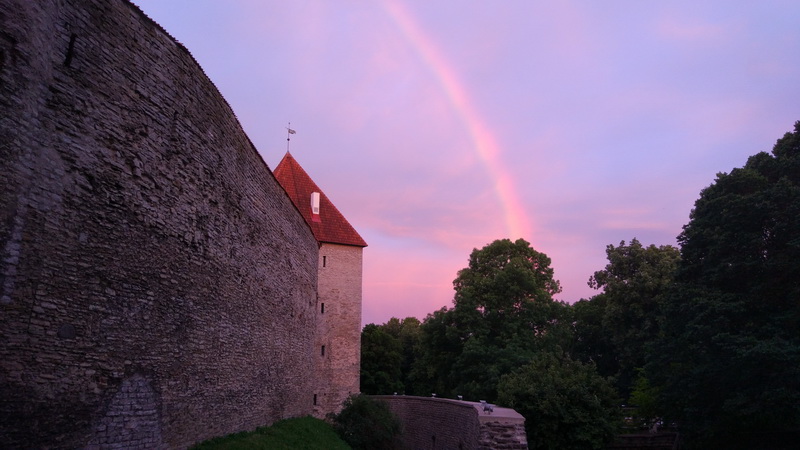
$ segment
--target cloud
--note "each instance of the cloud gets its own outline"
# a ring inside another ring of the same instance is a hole
[[[585,285],[589,275],[605,266],[605,245],[637,237],[645,244],[673,244],[702,188],[712,183],[715,173],[743,165],[749,155],[767,149],[800,117],[799,62],[800,33],[795,20],[800,10],[794,3],[715,2],[670,4],[647,2],[469,2],[392,1],[415,23],[423,38],[411,42],[382,2],[250,1],[220,8],[214,2],[184,3],[138,0],[145,10],[189,48],[232,106],[244,128],[269,164],[276,164],[285,151],[287,121],[299,132],[291,138],[292,153],[365,239],[364,320],[382,322],[393,316],[424,315],[452,301],[452,281],[472,250],[509,235],[512,229],[529,229],[523,237],[549,256],[565,291],[558,297],[570,301],[595,294]]]
[[[696,45],[697,44],[705,45],[718,44],[729,37],[735,30],[730,26],[707,22],[696,16],[685,16],[679,17],[673,14],[669,14],[661,18],[658,23],[656,30],[659,36],[668,40],[683,41],[689,41]]]

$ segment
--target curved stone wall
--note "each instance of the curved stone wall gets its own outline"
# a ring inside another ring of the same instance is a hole
[[[528,448],[524,425],[524,418],[513,409],[495,407],[491,413],[484,412],[480,403],[436,398],[408,396],[371,396],[373,398],[387,403],[392,413],[400,420],[402,427],[401,446],[405,449],[443,449],[476,450],[502,449],[523,450]]]
[[[0,0],[0,371],[0,448],[86,447],[181,448],[210,437],[253,428],[282,418],[311,414],[314,381],[306,371],[313,366],[318,247],[311,232],[249,140],[224,99],[186,49],[131,4],[122,0]]]

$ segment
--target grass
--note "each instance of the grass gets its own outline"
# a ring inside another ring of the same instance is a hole
[[[330,425],[324,421],[310,417],[281,420],[268,427],[259,427],[255,431],[238,433],[205,441],[193,447],[194,450],[222,450],[249,449],[292,450],[296,449],[321,450],[348,450],[352,448],[342,441]]]

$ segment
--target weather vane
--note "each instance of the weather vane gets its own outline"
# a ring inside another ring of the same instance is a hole
[[[292,134],[296,134],[296,131],[291,128],[291,122],[289,122],[287,128],[287,153],[289,152],[289,148],[290,138]]]

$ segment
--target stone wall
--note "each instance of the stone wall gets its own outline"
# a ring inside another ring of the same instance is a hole
[[[315,409],[315,416],[324,417],[327,413],[340,411],[343,403],[349,395],[360,392],[360,358],[362,287],[362,264],[363,248],[354,246],[322,243],[319,252],[319,295],[318,302],[319,322],[317,331],[318,365],[317,403]],[[322,345],[326,348],[323,356],[321,349]]]
[[[307,373],[315,362],[316,291],[318,247],[310,231],[248,139],[225,100],[185,48],[125,0],[0,0],[0,365],[0,448],[103,448],[181,448],[210,437],[253,428],[283,418],[310,414],[315,380]]]
[[[402,425],[401,447],[405,449],[444,449],[477,450],[499,449],[522,450],[528,449],[523,417],[511,409],[495,407],[492,413],[484,413],[480,403],[424,397],[404,396],[373,396],[373,398],[386,402],[393,414],[398,417]]]

